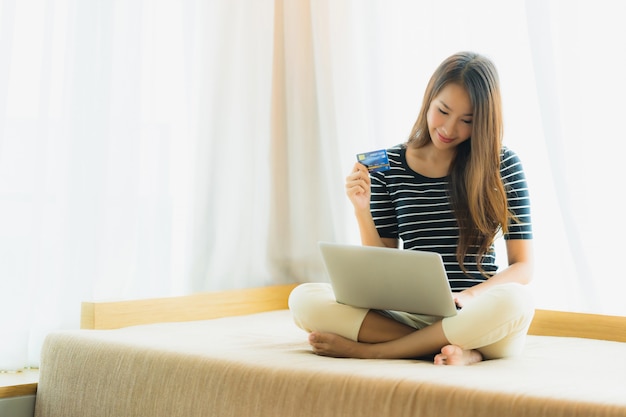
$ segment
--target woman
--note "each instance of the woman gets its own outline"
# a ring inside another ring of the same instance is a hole
[[[426,89],[421,110],[407,142],[388,149],[391,170],[369,174],[366,167],[357,163],[346,180],[346,193],[354,207],[363,245],[387,247],[410,249],[436,251],[442,255],[456,304],[461,309],[456,316],[443,319],[394,311],[378,311],[351,307],[336,303],[329,283],[311,283],[299,285],[290,296],[289,305],[297,325],[310,332],[309,341],[315,353],[328,356],[363,358],[415,358],[434,354],[435,364],[464,365],[482,360],[512,356],[521,351],[534,310],[526,284],[531,281],[533,265],[529,199],[523,170],[516,154],[502,145],[502,112],[498,77],[494,65],[486,57],[470,52],[462,52],[449,57],[437,68]],[[494,240],[499,232],[504,234],[509,266],[499,272],[495,263]]]

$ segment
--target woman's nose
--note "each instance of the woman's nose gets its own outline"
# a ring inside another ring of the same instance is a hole
[[[454,122],[450,119],[448,119],[444,124],[442,129],[444,134],[448,137],[452,137],[454,133]]]

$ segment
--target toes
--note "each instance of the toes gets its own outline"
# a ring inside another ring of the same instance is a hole
[[[328,348],[328,341],[326,337],[322,334],[314,332],[309,335],[309,343],[312,348],[313,352],[319,355],[326,355]]]
[[[444,365],[446,364],[447,356],[443,354],[437,354],[434,358],[434,364],[437,365]]]
[[[463,352],[461,348],[455,345],[446,345],[448,346],[444,346],[441,350],[441,353],[446,356],[455,356],[462,355]]]
[[[315,344],[319,344],[324,342],[325,340],[322,334],[321,334],[317,332],[312,332],[309,336],[308,338],[309,342],[311,345]]]
[[[464,360],[463,356],[465,352],[459,347],[455,345],[446,345],[441,349],[441,353],[435,356],[435,364],[440,365],[456,365],[463,364]]]
[[[482,356],[477,350],[464,350],[458,346],[454,345],[448,345],[441,348],[441,353],[435,356],[434,363],[440,365],[469,365],[478,362],[482,360]]]

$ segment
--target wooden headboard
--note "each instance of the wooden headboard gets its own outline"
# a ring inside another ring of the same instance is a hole
[[[164,322],[174,322],[211,319],[220,317],[242,315],[288,308],[287,301],[290,293],[297,284],[289,284],[256,288],[199,293],[185,296],[112,302],[83,302],[81,310],[81,329],[112,329],[137,325]]]
[[[209,292],[177,297],[111,302],[82,302],[81,321],[81,329],[112,329],[137,325],[164,322],[173,322],[211,319],[228,316],[242,315],[287,308],[287,300],[290,293],[297,284],[290,284],[257,288]],[[528,334],[551,336],[576,337],[626,342],[626,317],[537,309]]]

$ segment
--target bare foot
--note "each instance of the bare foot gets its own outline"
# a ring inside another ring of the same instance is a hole
[[[324,356],[339,357],[362,358],[367,358],[369,357],[367,353],[369,344],[356,342],[333,333],[312,332],[309,336],[309,343],[312,347],[314,353]]]
[[[437,365],[468,365],[479,362],[483,360],[482,355],[477,350],[464,350],[458,346],[454,345],[448,345],[441,348],[441,353],[436,355],[433,362]]]

